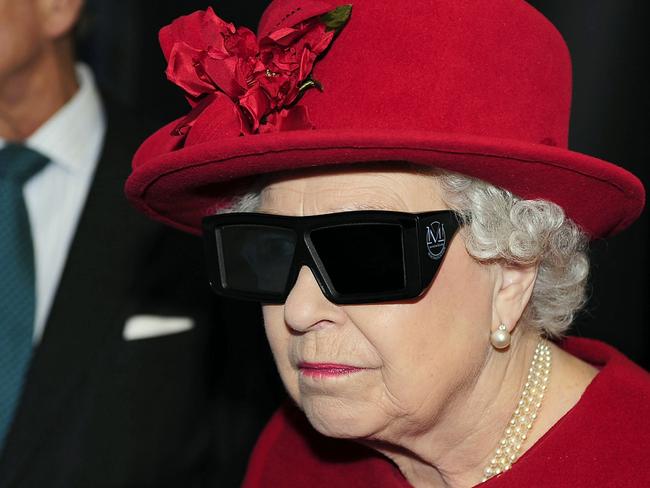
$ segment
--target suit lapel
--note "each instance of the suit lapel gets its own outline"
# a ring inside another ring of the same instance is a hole
[[[69,254],[42,340],[35,349],[20,404],[0,464],[0,486],[9,486],[12,480],[28,467],[29,456],[47,437],[49,429],[56,424],[68,401],[104,350],[121,337],[121,327],[127,314],[129,291],[132,285],[137,248],[145,240],[145,233],[151,229],[129,206],[124,197],[122,187],[129,170],[129,162],[136,143],[128,140],[138,138],[138,132],[112,121],[110,117],[103,151]]]

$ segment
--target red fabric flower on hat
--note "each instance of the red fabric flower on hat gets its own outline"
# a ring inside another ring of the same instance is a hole
[[[160,43],[168,63],[166,74],[168,79],[183,89],[193,110],[174,129],[174,134],[186,134],[200,116],[209,109],[212,125],[218,124],[223,134],[238,135],[308,128],[313,128],[305,108],[294,105],[303,91],[314,86],[320,88],[320,84],[310,77],[316,58],[329,46],[338,30],[342,28],[350,15],[351,5],[344,5],[325,14],[305,20],[291,27],[283,27],[258,40],[251,30],[228,23],[219,18],[211,8],[178,18],[160,31]]]

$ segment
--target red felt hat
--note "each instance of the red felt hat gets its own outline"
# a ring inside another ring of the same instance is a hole
[[[305,167],[375,161],[403,161],[433,166],[483,179],[526,199],[543,198],[559,204],[571,218],[592,237],[609,236],[625,228],[641,214],[646,196],[641,181],[621,167],[567,149],[571,88],[571,62],[565,42],[549,20],[522,0],[350,0],[351,12],[340,4],[321,0],[274,0],[263,14],[257,35],[223,22],[209,10],[183,17],[161,31],[161,43],[169,64],[167,76],[184,89],[193,108],[189,115],[164,126],[145,141],[136,154],[125,192],[135,206],[153,218],[188,232],[199,232],[202,218],[228,205],[253,175]]]

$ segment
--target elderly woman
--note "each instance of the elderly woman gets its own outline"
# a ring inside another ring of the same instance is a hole
[[[644,208],[644,189],[633,175],[609,163],[567,150],[571,66],[565,44],[551,24],[522,0],[424,1],[355,0],[352,6],[305,0],[275,0],[264,14],[257,35],[220,20],[210,9],[181,18],[161,31],[161,44],[169,63],[166,75],[185,91],[193,110],[147,139],[136,156],[126,191],[133,203],[152,217],[193,233],[204,232],[211,285],[218,294],[261,302],[267,336],[282,379],[293,402],[276,413],[259,439],[244,487],[466,487],[485,482],[486,487],[556,486],[650,486],[648,462],[650,383],[649,375],[610,347],[595,341],[562,337],[585,298],[588,239],[614,234],[628,226]]]

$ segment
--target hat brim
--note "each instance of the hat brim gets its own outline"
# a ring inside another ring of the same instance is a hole
[[[187,232],[200,234],[202,217],[215,213],[228,204],[236,193],[244,190],[251,176],[299,168],[377,161],[405,161],[460,173],[484,180],[526,199],[547,199],[560,205],[568,216],[593,238],[610,236],[629,226],[641,214],[645,201],[645,190],[638,178],[623,168],[602,160],[558,147],[478,136],[407,130],[316,130],[292,131],[227,138],[175,149],[179,139],[169,135],[176,122],[172,122],[155,133],[142,145],[134,157],[133,171],[126,184],[126,195],[136,207],[154,219]]]

